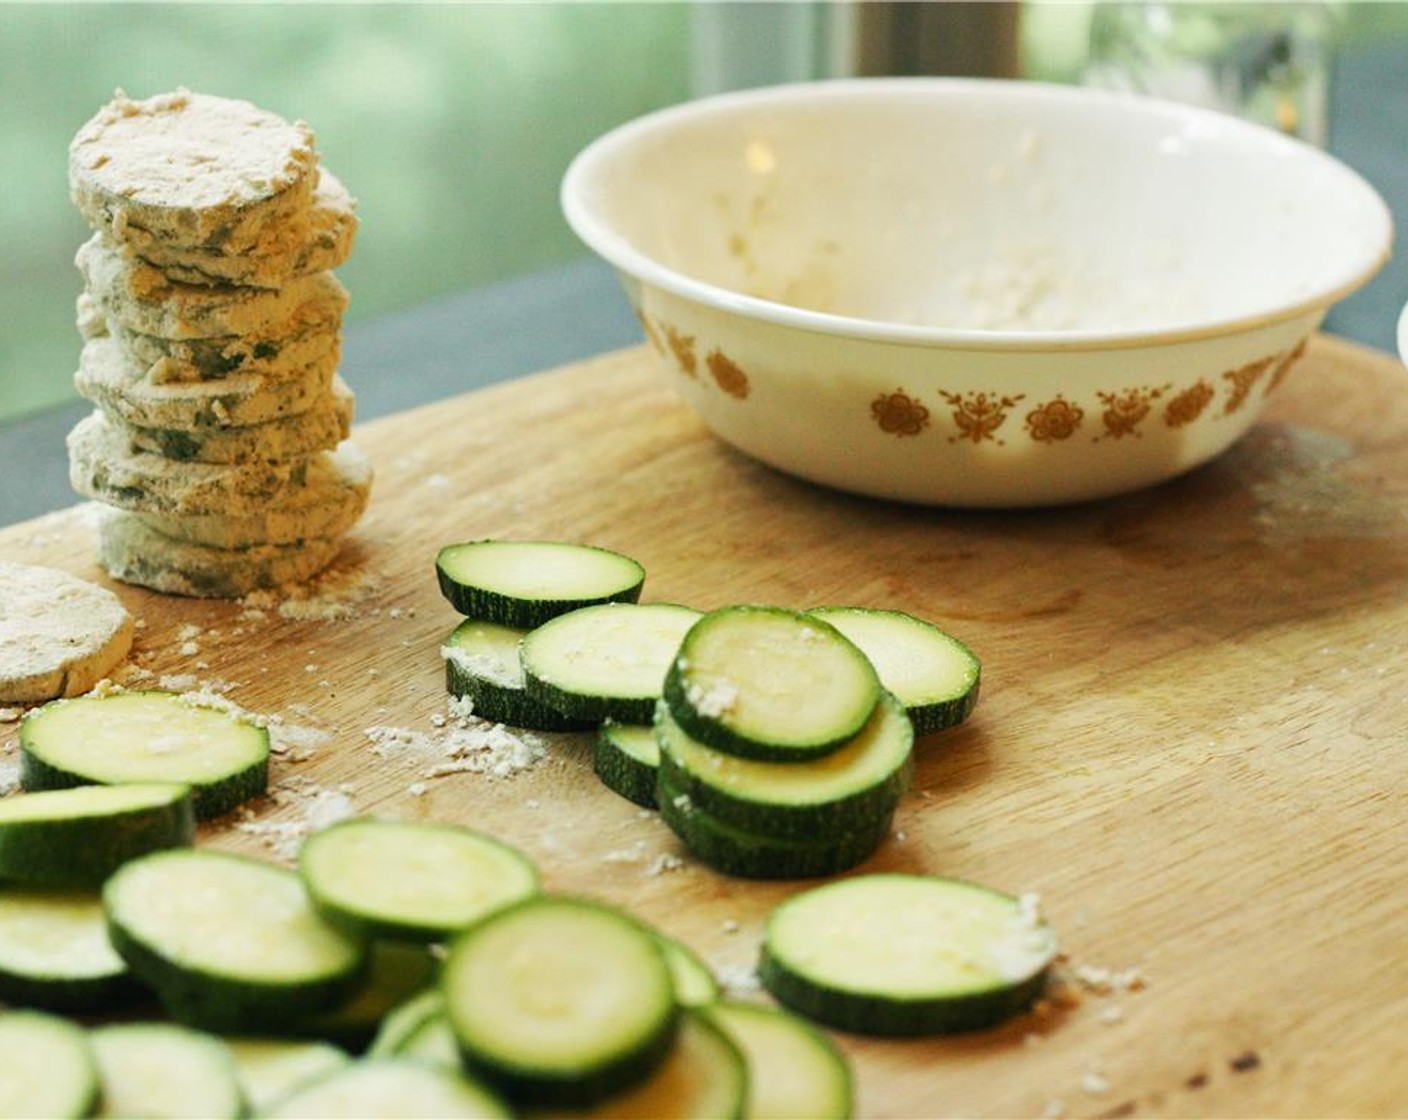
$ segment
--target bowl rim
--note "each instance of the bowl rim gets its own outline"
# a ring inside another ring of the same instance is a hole
[[[800,81],[705,96],[656,110],[623,123],[593,140],[572,159],[561,181],[560,204],[570,229],[591,249],[622,273],[685,299],[751,318],[812,332],[907,346],[999,351],[1098,350],[1172,344],[1245,332],[1320,312],[1367,284],[1391,258],[1394,233],[1392,212],[1379,192],[1365,177],[1338,158],[1306,142],[1224,112],[1141,94],[1021,79],[950,77],[864,77]],[[1249,312],[1161,328],[1085,330],[991,330],[922,326],[815,311],[740,293],[690,276],[652,260],[600,218],[589,199],[591,178],[604,162],[642,137],[672,128],[678,123],[760,103],[784,104],[827,98],[880,98],[899,93],[971,94],[996,92],[1005,97],[1096,102],[1118,106],[1124,111],[1164,117],[1249,138],[1254,143],[1293,152],[1297,158],[1318,162],[1352,188],[1360,190],[1369,206],[1370,234],[1378,227],[1372,250],[1300,299]]]

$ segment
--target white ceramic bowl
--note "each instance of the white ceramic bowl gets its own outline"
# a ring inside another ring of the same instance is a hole
[[[685,399],[720,437],[768,464],[819,483],[875,496],[932,504],[993,507],[1051,504],[1104,496],[1156,483],[1210,459],[1249,428],[1333,303],[1369,280],[1389,256],[1390,212],[1373,188],[1347,167],[1310,146],[1220,113],[1125,95],[1032,83],[953,79],[864,79],[783,86],[691,102],[638,119],[596,140],[570,165],[561,190],[566,218],[579,237],[616,268],[648,337]]]

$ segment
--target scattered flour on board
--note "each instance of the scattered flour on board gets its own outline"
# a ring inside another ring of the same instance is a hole
[[[337,621],[358,617],[360,605],[380,589],[380,581],[374,574],[358,568],[342,569],[334,568],[306,583],[275,589],[252,592],[240,600],[242,621],[264,621],[272,612],[284,619],[296,621]]]
[[[346,786],[333,789],[317,785],[305,779],[292,777],[271,788],[268,795],[275,807],[272,813],[262,816],[250,806],[244,806],[234,829],[260,841],[275,859],[293,861],[307,836],[353,815],[354,807]]]
[[[510,777],[534,767],[549,757],[547,740],[536,734],[516,730],[474,716],[471,702],[451,698],[447,706],[448,718],[429,732],[381,725],[367,727],[364,732],[377,756],[386,760],[405,758],[421,764],[420,776],[427,780],[458,773],[473,773],[498,778]]]

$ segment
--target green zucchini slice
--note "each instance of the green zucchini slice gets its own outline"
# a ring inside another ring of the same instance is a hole
[[[451,1024],[467,1066],[518,1104],[551,1108],[585,1106],[643,1080],[660,1064],[673,1043],[678,1017],[671,975],[655,934],[626,914],[602,904],[576,898],[540,896],[495,913],[459,936],[449,951],[442,980]]]
[[[43,1012],[28,1010],[0,1012],[0,1118],[7,1120],[32,1120],[36,1118],[78,1118],[91,1116],[99,1103],[100,1082],[95,1058],[84,1030],[68,1020]]]
[[[146,990],[135,980],[109,941],[101,899],[96,891],[10,888],[0,889],[0,1000],[17,1005],[74,1013],[99,1011],[130,1003]]]
[[[656,728],[660,749],[660,779],[679,793],[687,794],[697,808],[730,826],[783,839],[813,841],[868,827],[875,821],[890,816],[911,781],[913,729],[899,702],[885,693],[865,727],[843,747],[806,762],[774,762],[749,759],[716,751],[688,734],[665,703],[657,708]]]
[[[806,612],[833,625],[865,653],[875,667],[882,685],[904,704],[919,737],[962,723],[973,711],[979,695],[981,668],[978,658],[966,644],[928,622],[900,611],[839,607],[819,607]]]
[[[693,737],[718,751],[764,761],[796,761],[820,757],[850,741],[870,719],[882,693],[879,679],[869,659],[839,631],[819,618],[776,607],[736,606],[713,611],[701,618],[685,637],[667,675],[663,693],[677,722]]]
[[[188,1025],[232,1033],[267,1033],[279,1024],[336,1007],[357,989],[369,961],[366,943],[326,923],[313,908],[298,874],[272,864],[215,850],[191,849],[156,853],[125,864],[104,884],[103,895],[111,940],[134,974],[152,987],[171,1016]]]
[[[361,936],[432,942],[466,927],[492,911],[538,892],[539,874],[531,861],[516,849],[488,835],[455,825],[358,818],[335,824],[310,836],[302,847],[298,865],[313,902],[327,920]]]
[[[644,568],[631,558],[603,548],[573,543],[542,541],[481,540],[442,547],[435,560],[441,594],[464,616],[528,630],[572,609],[605,602],[635,602],[639,598],[645,578]]]
[[[303,1086],[349,1064],[353,1060],[347,1052],[326,1041],[282,1038],[234,1037],[224,1040],[234,1061],[239,1086],[250,1111],[261,1116],[273,1105]]]
[[[233,1057],[221,1038],[164,1021],[109,1024],[93,1029],[89,1035],[101,1074],[103,1114],[118,1117],[200,1117],[209,1120],[234,1120],[244,1115],[244,1102]]]
[[[657,939],[664,953],[673,983],[677,1002],[683,1007],[699,1006],[714,1002],[720,996],[720,984],[713,972],[695,951],[677,939],[656,931]]]
[[[293,1120],[337,1119],[364,1120],[368,1117],[432,1117],[474,1120],[506,1120],[513,1114],[491,1091],[460,1073],[440,1069],[411,1060],[395,1058],[367,1059],[344,1067],[295,1091],[262,1115]]]
[[[765,880],[800,879],[832,875],[856,866],[874,854],[890,833],[892,815],[888,812],[875,816],[852,830],[828,833],[812,839],[795,839],[742,829],[708,814],[693,803],[689,795],[675,790],[663,775],[659,787],[661,820],[675,833],[696,858],[718,871],[735,877]]]
[[[744,1120],[749,1071],[742,1053],[734,1041],[709,1018],[695,1010],[683,1012],[675,1045],[654,1073],[641,1084],[603,1101],[583,1114],[597,1120]]]
[[[367,1049],[366,1054],[371,1057],[389,1056],[398,1053],[406,1042],[427,1021],[445,1015],[445,1001],[443,993],[438,985],[416,993],[389,1010],[383,1018],[374,1038]]]
[[[289,1033],[305,1038],[323,1039],[352,1050],[362,1051],[376,1038],[385,1017],[438,979],[439,960],[434,947],[417,943],[382,940],[371,942],[365,977],[351,996],[331,1010],[308,1016],[289,1019],[279,1026],[277,1033]]]
[[[746,1114],[752,1120],[786,1120],[804,1117],[810,1120],[849,1120],[854,1111],[854,1087],[850,1066],[844,1055],[824,1034],[794,1015],[765,1005],[723,1001],[706,1009],[705,1015],[741,1049],[750,1071]]]
[[[530,697],[526,689],[519,648],[528,631],[475,619],[466,619],[448,637],[441,651],[446,665],[446,687],[450,695],[470,699],[476,716],[515,727],[552,732],[582,730],[592,727],[592,722],[573,718]]]
[[[920,1035],[988,1028],[1029,1007],[1041,993],[1057,948],[1054,932],[1039,916],[1031,896],[1016,897],[961,880],[908,874],[878,874],[849,878],[797,894],[772,911],[766,930],[759,972],[762,982],[779,1001],[805,1016],[841,1029],[876,1035]]]
[[[635,804],[652,809],[656,807],[655,790],[659,765],[659,750],[653,726],[649,724],[626,724],[608,720],[601,727],[593,749],[593,770],[608,788]]]
[[[622,723],[649,724],[667,672],[686,632],[701,616],[696,610],[675,604],[613,603],[579,609],[560,616],[531,631],[523,640],[521,655],[529,696],[572,717],[599,723],[609,718]]]
[[[264,792],[267,783],[269,731],[225,711],[199,705],[177,693],[134,690],[55,701],[31,712],[20,725],[21,781],[26,790],[62,789],[81,785],[156,782],[181,783],[191,786],[197,820],[211,819]]]
[[[139,783],[119,786],[82,786],[0,799],[0,880],[44,886],[99,886],[120,864],[149,852],[192,845],[196,833],[191,792],[188,786],[168,783]]]

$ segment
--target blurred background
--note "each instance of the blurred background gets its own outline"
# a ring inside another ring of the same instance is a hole
[[[324,160],[358,196],[362,227],[353,258],[340,274],[354,296],[349,326],[469,289],[533,274],[587,256],[561,219],[556,191],[570,158],[594,137],[631,117],[685,99],[733,88],[826,76],[898,73],[994,74],[1060,82],[1122,83],[1129,50],[1149,61],[1143,35],[1183,36],[1199,51],[1211,31],[1186,17],[1207,5],[1055,3],[728,3],[298,4],[274,3],[0,4],[0,369],[0,422],[74,400],[71,378],[78,351],[73,304],[80,285],[71,258],[88,233],[67,199],[66,152],[72,134],[118,87],[139,98],[181,86],[244,99],[314,126]],[[1389,350],[1394,336],[1388,310],[1408,300],[1408,149],[1408,3],[1342,3],[1315,5],[1240,5],[1243,14],[1276,10],[1276,25],[1308,19],[1312,49],[1329,46],[1326,64],[1285,35],[1256,40],[1248,65],[1293,81],[1324,109],[1272,106],[1273,123],[1322,143],[1369,178],[1396,208],[1399,231],[1398,260],[1369,289],[1337,308],[1328,328]],[[1179,96],[1204,97],[1209,91],[1176,87]],[[1248,111],[1263,111],[1243,88]]]

